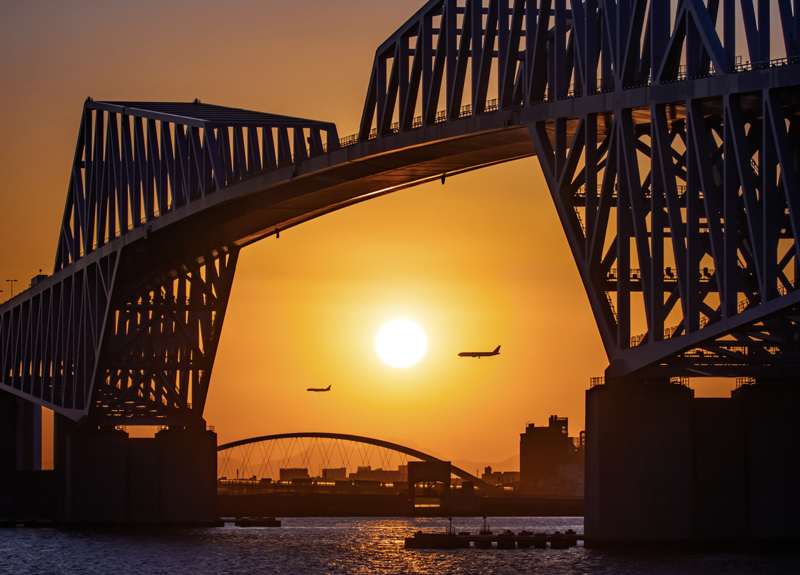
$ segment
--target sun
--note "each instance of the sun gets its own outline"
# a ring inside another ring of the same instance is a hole
[[[424,332],[417,324],[407,320],[400,319],[391,321],[383,326],[379,331],[376,338],[375,345],[378,354],[382,360],[391,366],[399,368],[408,367],[418,362],[423,356],[426,350],[427,342]]]

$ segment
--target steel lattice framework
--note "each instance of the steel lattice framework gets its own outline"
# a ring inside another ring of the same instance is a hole
[[[791,376],[798,365],[798,294],[795,290],[796,238],[800,228],[798,81],[800,22],[797,3],[743,0],[615,1],[457,1],[430,2],[377,50],[359,137],[373,137],[502,109],[520,108],[517,121],[526,124],[590,300],[611,363],[607,376],[657,378],[694,375],[776,378]],[[771,60],[771,10],[778,8],[780,57]],[[641,336],[632,333],[633,325],[643,326]],[[745,32],[737,40],[737,18]],[[495,88],[497,99],[486,100],[490,89]]]
[[[80,128],[54,270],[61,281],[47,281],[31,290],[28,298],[2,316],[4,386],[33,397],[67,415],[96,425],[133,424],[182,424],[200,422],[240,248],[225,242],[212,242],[213,248],[188,247],[159,261],[160,245],[148,250],[129,248],[128,238],[147,239],[152,221],[172,213],[180,219],[187,207],[254,173],[277,168],[325,151],[322,135],[338,145],[335,126],[325,123],[201,104],[102,102],[87,101]]]
[[[437,462],[442,460],[418,450],[382,440],[355,435],[320,432],[300,432],[254,437],[221,445],[216,449],[222,454],[219,459],[218,476],[234,476],[235,467],[233,456],[238,455],[243,477],[254,471],[257,479],[268,476],[277,479],[276,471],[281,467],[299,466],[308,469],[315,460],[328,468],[341,466],[353,472],[355,465],[368,466],[376,458],[384,470],[390,470],[395,452],[400,455],[399,464],[407,464],[409,456],[425,462]],[[466,481],[470,481],[482,489],[496,490],[497,488],[458,467],[451,464],[452,474]]]
[[[537,155],[581,275],[610,361],[607,377],[644,380],[697,375],[774,379],[789,378],[800,365],[800,290],[796,289],[800,224],[800,120],[800,15],[797,2],[740,0],[431,0],[377,49],[358,135],[340,139],[333,124],[199,104],[86,102],[84,109],[53,275],[0,307],[0,388],[93,423],[183,423],[200,420],[239,249],[248,244],[319,215],[393,191],[518,158]]]
[[[110,102],[88,102],[84,107],[56,257],[55,272],[132,230],[144,226],[162,214],[176,210],[257,172],[297,162],[328,150],[322,136],[338,147],[336,128],[334,124],[203,104]]]

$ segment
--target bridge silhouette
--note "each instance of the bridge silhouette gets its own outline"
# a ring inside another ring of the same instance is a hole
[[[606,383],[667,384],[692,376],[740,377],[740,385],[793,380],[800,365],[798,339],[797,240],[800,229],[798,114],[800,75],[800,15],[788,0],[775,3],[744,0],[658,2],[645,0],[527,1],[430,0],[376,50],[358,134],[343,139],[329,123],[194,103],[85,102],[53,274],[0,306],[0,388],[82,424],[105,427],[122,424],[203,428],[202,415],[240,248],[320,215],[412,186],[533,155],[537,156],[584,285],[608,358]],[[648,326],[645,334],[632,333],[638,319]],[[592,431],[589,424],[586,447],[591,453]]]
[[[371,453],[362,451],[362,448],[378,448],[387,454],[378,457],[382,465],[388,466],[392,461],[391,454],[396,453],[405,457],[403,463],[407,464],[408,457],[427,462],[441,462],[441,459],[418,450],[388,441],[356,435],[324,432],[297,432],[253,437],[220,445],[217,449],[222,455],[218,475],[234,476],[234,469],[231,463],[238,447],[243,477],[247,473],[244,469],[257,470],[255,476],[258,480],[276,471],[272,466],[272,454],[277,464],[288,468],[298,457],[302,465],[308,468],[310,459],[315,458],[329,467],[339,465],[349,470],[353,468],[350,460],[356,460],[363,465],[371,465]],[[491,491],[498,489],[457,466],[450,464],[452,475],[471,482],[477,487]],[[255,449],[257,444],[275,444],[288,439],[288,445],[282,445],[276,452],[275,447]],[[320,440],[329,440],[331,444],[321,444]],[[261,460],[257,462],[257,455],[261,455]],[[343,448],[338,444],[351,445]]]

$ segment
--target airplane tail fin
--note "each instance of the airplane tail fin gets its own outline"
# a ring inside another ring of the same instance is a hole
[[[326,389],[326,391],[331,389],[331,385],[329,385]]]
[[[499,354],[501,345],[498,345],[496,349],[495,349],[493,353],[498,354]]]

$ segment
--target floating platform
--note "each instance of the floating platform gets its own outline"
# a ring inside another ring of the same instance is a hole
[[[484,531],[474,534],[464,531],[458,532],[448,531],[440,533],[426,533],[419,531],[410,537],[405,538],[405,549],[463,549],[473,547],[481,549],[522,549],[532,547],[536,549],[547,549],[549,543],[550,549],[566,549],[577,544],[578,540],[583,541],[584,536],[569,529],[566,533],[555,532],[551,534],[522,531],[518,534],[508,531],[496,534]]]

